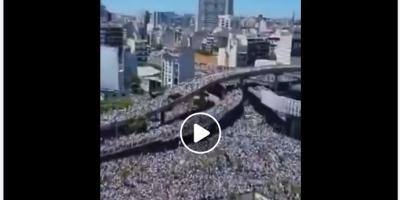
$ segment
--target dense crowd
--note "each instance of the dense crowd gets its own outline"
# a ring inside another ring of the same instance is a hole
[[[195,155],[181,146],[176,149],[162,152],[149,153],[101,163],[101,200],[130,199],[226,199],[233,194],[255,191],[263,194],[270,199],[282,200],[291,199],[300,199],[301,178],[300,157],[300,142],[275,132],[251,106],[246,106],[243,116],[230,127],[223,130],[221,142],[211,153],[200,155]]]
[[[127,109],[118,111],[113,111],[108,113],[101,116],[101,126],[105,126],[110,124],[114,122],[136,117],[141,116],[151,111],[166,105],[169,103],[168,98],[171,94],[180,94],[181,96],[185,96],[198,89],[214,81],[228,77],[237,74],[271,68],[272,67],[251,67],[247,68],[235,68],[234,70],[230,70],[201,77],[198,77],[182,82],[177,85],[167,89],[163,94],[155,98],[151,98],[146,96],[141,98],[132,98],[138,102],[134,102],[133,106]]]
[[[116,121],[121,121],[134,116],[139,116],[146,112],[147,112],[147,107],[146,109],[147,102],[151,101],[152,98],[148,93],[141,95],[132,95],[131,94],[130,99],[132,103],[132,106],[128,108],[119,110],[113,110],[109,112],[102,114],[101,115],[101,119],[100,119],[102,127],[103,126],[112,123]],[[142,106],[137,106],[140,105]]]
[[[182,120],[177,120],[175,122],[152,129],[145,133],[141,133],[124,136],[118,137],[120,138],[106,139],[101,141],[100,149],[101,155],[108,155],[114,153],[123,151],[135,147],[157,141],[166,141],[174,139],[179,137],[179,132]],[[225,97],[220,101],[219,101],[211,108],[205,111],[213,116],[218,119],[224,115],[229,111],[240,103],[243,97],[242,90],[234,90],[227,93]],[[177,112],[181,112],[183,110],[177,109]]]

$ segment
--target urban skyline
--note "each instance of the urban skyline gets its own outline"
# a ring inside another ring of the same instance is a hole
[[[147,10],[151,12],[156,11],[173,11],[179,14],[183,14],[187,13],[192,14],[198,14],[198,0],[152,0],[140,1],[140,9],[138,5],[139,0],[101,0],[101,3],[109,10],[118,14],[135,15],[139,14]],[[300,19],[301,11],[300,0],[289,0],[285,1],[273,0],[252,0],[250,4],[247,0],[234,0],[234,12],[236,16],[256,16],[260,14],[270,18],[291,18],[294,11],[296,19]]]

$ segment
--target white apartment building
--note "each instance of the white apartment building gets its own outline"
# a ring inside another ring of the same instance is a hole
[[[218,53],[217,62],[218,66],[228,66],[228,54],[226,50],[226,48],[220,48],[218,49]]]
[[[276,36],[277,35],[278,35],[279,39],[276,43],[277,45],[275,49],[276,59],[276,60],[278,64],[289,65],[291,64],[291,60],[292,40],[292,34],[289,32],[285,30],[277,30]]]
[[[244,66],[246,61],[245,58],[246,58],[247,40],[246,36],[238,34],[239,35],[235,35],[231,33],[230,32],[228,39],[227,47],[225,48],[219,48],[218,57],[218,65],[222,65],[230,67]]]
[[[130,53],[134,54],[137,58],[138,64],[141,65],[147,62],[147,58],[149,54],[149,47],[146,40],[139,40],[131,38],[130,37],[127,41],[127,45],[130,49]]]
[[[141,66],[139,67],[138,68],[138,77],[139,77],[141,81],[140,86],[143,90],[147,92],[151,92],[155,89],[159,88],[161,86],[161,82],[162,82],[160,78],[161,74],[161,71],[158,69],[152,66]]]
[[[258,23],[258,33],[260,34],[267,33],[268,31],[267,23],[264,19],[262,20]]]
[[[122,78],[123,76],[123,67],[119,64],[118,59],[119,61],[118,54],[118,48],[115,47],[101,46],[100,54],[101,80],[101,90],[114,91],[118,91],[123,90]]]
[[[162,85],[170,87],[170,86],[179,84],[180,83],[193,78],[194,76],[194,51],[189,48],[183,48],[178,51],[174,51],[170,50],[165,51],[162,57]]]
[[[219,15],[218,18],[218,27],[222,29],[226,29],[231,30],[232,26],[231,21],[233,17],[232,15]]]

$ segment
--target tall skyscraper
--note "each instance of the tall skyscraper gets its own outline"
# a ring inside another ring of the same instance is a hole
[[[141,39],[143,39],[148,40],[147,25],[150,21],[150,19],[151,15],[149,11],[146,10],[143,17],[143,24],[141,24],[139,30]]]
[[[291,25],[294,25],[295,21],[295,11],[293,11],[291,22]]]
[[[150,22],[151,13],[150,12],[146,10],[144,14],[144,24],[148,25],[147,24]]]
[[[233,15],[233,0],[199,0],[198,21],[198,27],[200,30],[204,30],[211,31],[216,27],[218,26],[218,15]]]
[[[152,24],[153,28],[158,27],[161,23],[161,13],[159,12],[155,12],[157,11],[153,12],[150,19],[150,23]]]

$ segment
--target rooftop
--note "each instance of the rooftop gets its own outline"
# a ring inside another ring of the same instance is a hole
[[[147,77],[143,77],[143,79],[148,80],[150,80],[158,82],[162,82],[160,77],[156,76],[149,76]]]
[[[217,56],[213,55],[204,55],[196,52],[194,56],[195,63],[204,64],[212,64],[217,65]]]
[[[137,68],[137,72],[139,77],[154,76],[160,74],[160,70],[152,66],[138,66]]]

